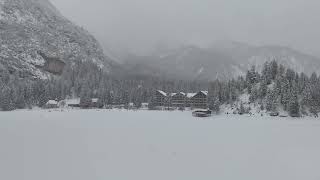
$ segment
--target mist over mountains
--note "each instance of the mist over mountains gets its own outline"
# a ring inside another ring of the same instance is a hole
[[[277,46],[255,46],[244,43],[231,41],[218,41],[214,43],[209,47],[204,48],[196,45],[185,45],[174,48],[157,49],[152,52],[141,55],[132,53],[120,52],[127,55],[118,57],[112,54],[118,54],[108,51],[104,52],[99,43],[89,32],[73,23],[66,18],[47,0],[0,0],[0,71],[7,70],[11,73],[19,74],[22,77],[45,78],[58,74],[71,68],[74,63],[85,62],[91,62],[100,68],[104,71],[109,72],[113,71],[120,75],[152,76],[170,79],[195,80],[201,80],[210,81],[216,79],[228,79],[245,74],[247,70],[254,64],[259,70],[266,61],[276,60],[280,63],[298,72],[303,72],[310,74],[313,72],[319,72],[320,66],[320,59],[287,47]],[[65,66],[56,66],[55,62],[61,62],[65,63]],[[119,66],[117,61],[122,62]],[[53,66],[49,65],[53,62]]]
[[[204,80],[229,79],[240,75],[244,75],[250,67],[254,65],[260,71],[265,62],[275,60],[289,68],[290,68],[298,72],[304,72],[309,75],[313,72],[319,72],[320,64],[320,59],[303,53],[287,47],[275,46],[254,46],[243,43],[230,41],[218,41],[207,48],[203,48],[196,46],[183,46],[179,48],[171,49],[165,51],[161,50],[143,56],[129,54],[126,58],[124,65],[130,71],[146,75],[151,73],[169,78],[185,79],[192,80]]]

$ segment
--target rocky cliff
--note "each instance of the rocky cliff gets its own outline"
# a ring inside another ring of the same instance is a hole
[[[102,49],[97,41],[92,35],[82,28],[76,25],[61,15],[57,9],[47,0],[0,0],[0,72],[7,69],[11,73],[16,73],[23,77],[46,78],[54,74],[60,74],[67,67],[78,61],[91,61],[104,70],[109,71],[113,63],[111,59],[105,56]]]

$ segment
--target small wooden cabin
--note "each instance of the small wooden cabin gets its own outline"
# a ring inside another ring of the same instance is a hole
[[[46,103],[45,108],[49,109],[53,109],[58,108],[58,101],[54,100],[50,100]]]
[[[99,105],[99,99],[97,98],[92,98],[91,101],[91,107],[94,108],[101,108],[101,105]]]
[[[80,99],[70,99],[66,100],[66,105],[69,107],[75,108],[79,108],[80,106]]]

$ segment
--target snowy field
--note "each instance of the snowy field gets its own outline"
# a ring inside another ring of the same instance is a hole
[[[201,119],[192,117],[190,112],[118,111],[75,110],[67,112],[30,111],[0,112],[0,179],[15,180],[154,180],[299,180],[320,180],[320,119],[311,118],[299,119],[263,117],[252,117],[233,115],[228,116],[224,115]]]

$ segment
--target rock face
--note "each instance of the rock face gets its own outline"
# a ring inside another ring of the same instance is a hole
[[[60,75],[62,74],[66,64],[64,63],[66,62],[64,62],[58,58],[54,57],[48,57],[44,54],[40,52],[37,53],[40,54],[45,61],[45,63],[43,67],[40,67],[44,70],[53,74]]]
[[[0,69],[7,69],[11,73],[17,73],[21,76],[25,77],[46,78],[52,74],[61,74],[63,70],[66,66],[78,61],[90,61],[107,71],[111,69],[112,60],[104,55],[102,49],[96,39],[85,30],[77,26],[62,16],[48,0],[0,0]]]

